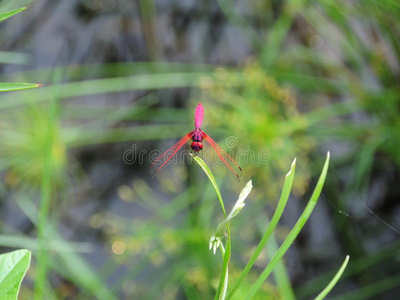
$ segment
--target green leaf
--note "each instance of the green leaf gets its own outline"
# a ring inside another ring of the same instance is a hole
[[[23,7],[18,9],[17,9],[6,12],[0,14],[0,22],[9,18],[13,16],[26,9],[28,7]]]
[[[317,300],[323,300],[328,294],[336,284],[342,275],[348,263],[349,259],[349,255],[347,255],[342,265],[334,277],[321,293],[314,299]]]
[[[294,241],[310,216],[317,202],[323,187],[327,173],[329,162],[330,155],[328,151],[324,166],[318,181],[315,189],[306,207],[293,228],[277,252],[256,281],[251,288],[247,295],[245,300],[252,299],[258,290],[261,286],[266,280],[280,260]]]
[[[28,89],[40,87],[41,86],[40,84],[22,83],[0,83],[0,92],[12,91]]]
[[[18,294],[22,280],[30,264],[31,256],[31,252],[23,249],[0,255],[0,299],[7,300],[13,300],[17,299]]]

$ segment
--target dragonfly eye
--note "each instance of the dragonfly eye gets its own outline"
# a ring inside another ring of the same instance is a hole
[[[192,142],[191,146],[192,150],[196,151],[200,151],[203,147],[202,143],[200,142]]]

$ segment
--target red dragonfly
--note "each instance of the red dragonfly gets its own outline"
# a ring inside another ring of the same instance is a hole
[[[153,162],[150,168],[150,172],[155,176],[167,163],[177,152],[179,149],[191,139],[194,141],[191,144],[191,149],[197,153],[203,149],[203,139],[209,143],[217,154],[219,158],[224,164],[230,173],[233,174],[236,180],[240,181],[242,170],[239,165],[235,160],[201,129],[204,114],[204,110],[203,106],[200,102],[196,107],[195,114],[195,129],[187,134],[179,141],[177,143],[162,154]]]

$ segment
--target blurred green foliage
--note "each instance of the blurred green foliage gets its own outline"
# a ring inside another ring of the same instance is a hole
[[[10,114],[9,111],[7,117],[1,118],[0,147],[0,153],[2,164],[2,169],[7,170],[6,181],[10,186],[23,186],[27,184],[31,186],[39,186],[44,173],[47,151],[45,150],[49,142],[51,145],[52,173],[54,177],[54,183],[62,184],[62,173],[65,168],[66,160],[65,144],[63,140],[60,125],[57,119],[53,120],[49,114],[48,107],[44,105],[34,106],[27,106]]]
[[[307,120],[301,119],[293,92],[288,88],[283,88],[279,86],[274,77],[267,75],[258,63],[251,60],[242,72],[233,74],[223,69],[216,70],[215,79],[208,88],[205,79],[204,84],[205,96],[208,100],[206,108],[207,123],[218,129],[220,133],[231,133],[237,143],[236,148],[241,150],[236,156],[239,162],[246,166],[246,177],[254,178],[255,182],[265,182],[284,172],[295,156],[309,166],[308,155],[316,143],[313,137],[304,133],[307,128]],[[294,191],[303,195],[310,177],[310,171],[305,168],[301,168],[295,183]],[[276,199],[280,188],[276,186],[266,186],[262,193],[272,199]],[[304,123],[299,126],[300,121]],[[297,118],[297,122],[292,121]]]
[[[326,204],[339,247],[335,252],[307,249],[302,261],[313,259],[314,265],[323,265],[320,276],[295,282],[293,288],[288,274],[294,262],[287,258],[274,271],[274,279],[262,284],[259,299],[281,299],[288,292],[300,299],[316,296],[334,275],[328,269],[336,271],[344,252],[354,258],[343,275],[346,284],[339,284],[335,299],[362,299],[382,297],[399,288],[396,231],[395,225],[369,210],[369,200],[385,172],[384,188],[378,187],[382,199],[396,199],[400,159],[400,99],[399,76],[400,48],[400,5],[393,0],[337,1],[332,0],[235,2],[228,0],[218,0],[218,9],[235,32],[238,42],[247,45],[251,54],[231,65],[214,66],[197,59],[185,64],[164,62],[154,26],[158,14],[156,1],[141,1],[145,38],[151,60],[146,62],[83,64],[21,71],[2,75],[1,82],[41,82],[44,88],[0,94],[0,139],[1,201],[15,203],[10,209],[21,211],[28,224],[20,229],[2,220],[0,244],[5,247],[24,247],[34,251],[33,267],[21,289],[21,299],[31,299],[37,278],[40,273],[42,289],[36,291],[38,300],[42,292],[46,299],[85,299],[95,297],[99,299],[208,299],[216,293],[220,275],[219,260],[207,250],[210,234],[219,222],[214,192],[194,166],[170,165],[153,181],[145,174],[147,166],[130,165],[133,176],[114,186],[113,195],[118,195],[125,210],[136,214],[134,218],[122,216],[107,205],[78,221],[72,216],[100,198],[95,193],[105,183],[91,182],[79,155],[80,151],[105,154],[114,144],[181,138],[192,126],[192,104],[203,100],[206,111],[204,129],[225,148],[224,141],[233,135],[239,143],[232,148],[235,153],[251,150],[258,154],[265,149],[267,165],[258,161],[243,166],[245,178],[255,178],[254,203],[244,209],[241,218],[232,223],[232,230],[239,235],[233,238],[231,280],[236,279],[268,224],[267,220],[290,162],[296,157],[299,162],[293,191],[300,196],[312,186],[321,165],[321,154],[329,147],[332,153],[331,170],[322,202]],[[236,295],[241,300],[272,257],[273,242],[263,252]],[[219,166],[210,165],[224,191],[237,189]],[[25,63],[30,59],[18,52],[0,52],[0,62]],[[87,231],[89,241],[101,249],[100,253],[85,243],[73,242],[69,234]],[[167,98],[172,89],[185,89],[184,108],[176,108],[180,101]],[[276,247],[288,233],[289,224],[283,223],[275,232]],[[17,2],[3,1],[2,12],[16,9]],[[389,202],[388,220],[394,220],[395,205]],[[199,4],[199,14],[208,12],[209,1]],[[93,264],[92,255],[103,255],[104,259]],[[85,97],[99,97],[99,101],[88,103]],[[105,178],[111,170],[94,172]],[[299,250],[307,238],[300,235]],[[120,104],[118,96],[130,100]],[[234,198],[227,195],[228,207]],[[207,50],[198,57],[208,57]],[[70,231],[65,234],[65,223]],[[231,53],[228,45],[224,51]]]

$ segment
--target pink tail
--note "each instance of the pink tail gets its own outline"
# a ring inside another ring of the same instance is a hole
[[[200,128],[202,124],[204,113],[204,109],[202,105],[202,103],[199,103],[196,108],[195,113],[195,126],[196,128]]]

